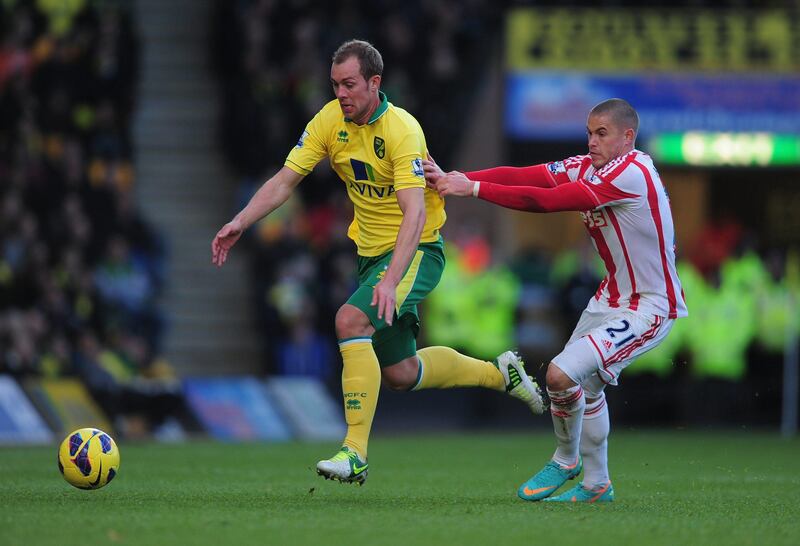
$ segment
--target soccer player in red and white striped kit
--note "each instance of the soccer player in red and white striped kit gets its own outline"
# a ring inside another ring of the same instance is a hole
[[[649,155],[634,148],[640,120],[634,108],[625,100],[613,98],[596,105],[589,114],[587,124],[589,153],[559,161],[519,168],[501,167],[465,173],[456,172],[444,173],[432,159],[424,163],[427,182],[443,196],[472,196],[513,209],[535,212],[578,211],[608,273],[589,302],[564,349],[548,366],[546,380],[557,444],[556,452],[542,470],[519,487],[518,495],[528,501],[603,502],[615,498],[607,464],[607,442],[610,426],[604,391],[606,384],[616,385],[618,376],[636,357],[658,345],[669,333],[676,318],[687,316],[687,308],[675,266],[674,227],[667,193]],[[581,483],[556,496],[552,495],[567,481],[578,476],[584,470]]]

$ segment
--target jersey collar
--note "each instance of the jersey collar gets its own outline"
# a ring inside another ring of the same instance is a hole
[[[371,124],[378,120],[388,109],[389,104],[387,96],[381,91],[378,92],[379,99],[379,103],[375,111],[370,118],[366,124]],[[347,117],[343,117],[345,122],[352,122],[353,120]]]

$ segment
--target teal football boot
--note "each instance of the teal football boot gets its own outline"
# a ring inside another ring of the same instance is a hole
[[[547,502],[571,502],[575,503],[579,502],[586,503],[611,502],[614,500],[614,490],[610,481],[604,484],[591,488],[587,488],[581,483],[559,495],[544,499]]]
[[[580,474],[582,467],[582,462],[579,456],[576,461],[572,466],[564,467],[552,460],[547,463],[542,470],[520,486],[518,490],[518,496],[524,500],[531,501],[538,501],[546,498],[551,495],[567,481],[573,479]]]

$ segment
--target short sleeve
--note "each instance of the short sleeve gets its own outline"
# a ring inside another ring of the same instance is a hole
[[[417,187],[425,188],[425,181],[422,160],[426,155],[424,136],[419,132],[409,132],[399,141],[391,151],[394,177],[394,184],[395,190]]]
[[[328,155],[328,151],[324,136],[325,130],[320,110],[307,125],[294,148],[290,152],[285,162],[285,165],[301,175],[308,175],[314,168],[318,162]]]

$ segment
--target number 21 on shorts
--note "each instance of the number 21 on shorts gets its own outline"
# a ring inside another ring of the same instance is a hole
[[[612,327],[604,328],[610,341],[613,345],[613,347],[619,349],[627,343],[635,339],[636,335],[630,331],[630,324],[628,320],[620,319],[621,327]]]

